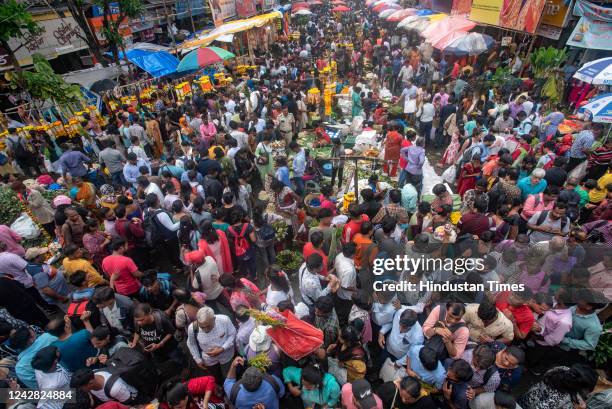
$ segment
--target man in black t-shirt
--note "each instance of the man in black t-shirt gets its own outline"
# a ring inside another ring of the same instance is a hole
[[[140,344],[145,352],[150,353],[157,363],[172,361],[180,366],[183,362],[183,356],[174,337],[175,329],[169,318],[161,311],[152,309],[150,305],[146,304],[140,304],[135,307],[134,313],[135,327],[135,335],[129,346],[134,347]]]

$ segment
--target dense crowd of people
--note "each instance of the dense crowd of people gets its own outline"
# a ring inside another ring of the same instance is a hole
[[[38,408],[110,408],[147,407],[150,401],[163,408],[254,409],[298,408],[509,409],[603,408],[612,406],[610,355],[596,364],[608,370],[597,374],[593,357],[610,316],[612,269],[612,144],[600,123],[588,123],[577,136],[561,135],[557,128],[570,111],[541,97],[525,83],[517,89],[478,89],[476,79],[500,65],[528,72],[520,46],[503,47],[467,62],[434,53],[412,36],[385,28],[357,1],[353,12],[330,19],[327,6],[299,27],[300,38],[257,51],[257,69],[212,95],[196,91],[181,101],[160,85],[153,108],[128,104],[107,115],[108,123],[102,126],[94,115],[84,117],[82,137],[56,141],[35,131],[28,140],[11,129],[1,170],[4,189],[11,189],[41,229],[62,248],[57,255],[51,247],[24,247],[20,236],[5,225],[0,226],[0,382],[5,389],[72,389],[74,396],[39,402]],[[351,85],[349,119],[361,118],[364,126],[380,130],[384,155],[354,202],[344,206],[343,197],[351,181],[342,138],[332,140],[332,182],[313,171],[316,159],[297,135],[320,125],[309,122],[308,112],[325,112],[306,98],[309,88],[322,86],[318,73],[333,61],[340,85]],[[270,337],[270,327],[256,311],[282,321],[288,312],[320,331],[321,345],[295,360]],[[304,260],[297,271],[285,271],[276,263],[276,252],[283,248],[298,249]],[[319,189],[316,205],[305,200],[313,175]],[[389,94],[403,112],[393,115],[382,96]],[[421,260],[416,264],[388,268],[390,260]],[[13,399],[6,407],[25,407],[26,402]],[[444,181],[425,164],[433,160]],[[50,200],[42,193],[59,190],[63,193]],[[281,238],[275,224],[286,224]],[[282,155],[272,144],[284,142]],[[425,185],[435,177],[430,193]]]

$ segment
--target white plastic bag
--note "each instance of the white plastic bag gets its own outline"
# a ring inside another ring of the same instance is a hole
[[[10,228],[24,239],[33,239],[37,238],[40,234],[40,230],[34,222],[26,213],[22,213],[11,225]]]
[[[568,179],[573,178],[577,178],[575,179],[580,180],[586,176],[587,170],[587,165],[588,161],[584,160],[571,171],[570,171],[568,175]]]
[[[379,375],[381,379],[385,382],[393,381],[403,378],[406,374],[404,367],[397,368],[390,358],[387,358],[381,368]]]
[[[443,172],[441,176],[444,181],[449,184],[454,184],[454,183],[456,179],[456,167],[453,165],[451,165]]]

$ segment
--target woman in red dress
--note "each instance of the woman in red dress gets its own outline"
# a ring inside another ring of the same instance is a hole
[[[385,162],[384,167],[384,171],[391,177],[396,176],[398,167],[398,163],[400,158],[400,152],[402,144],[404,139],[401,134],[397,130],[397,126],[391,126],[389,131],[387,133],[385,143],[385,151],[384,158]],[[391,170],[388,169],[391,167]]]
[[[477,180],[480,175],[482,167],[481,158],[477,155],[473,156],[471,162],[464,164],[460,171],[459,176],[457,182],[457,186],[458,194],[462,197],[469,189],[474,189]]]

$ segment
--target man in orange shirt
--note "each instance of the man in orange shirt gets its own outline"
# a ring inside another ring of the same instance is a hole
[[[354,259],[355,267],[358,272],[360,281],[361,288],[366,289],[371,289],[373,284],[371,267],[378,252],[377,246],[372,242],[373,230],[372,222],[366,221],[361,224],[360,233],[356,234],[353,239],[353,242],[356,246],[356,251]]]
[[[328,272],[328,257],[322,249],[323,245],[324,237],[323,233],[320,231],[314,231],[310,236],[310,241],[304,245],[303,254],[304,260],[307,260],[310,255],[314,254],[318,254],[322,257],[323,261],[322,271],[319,273],[323,276],[327,276]]]

